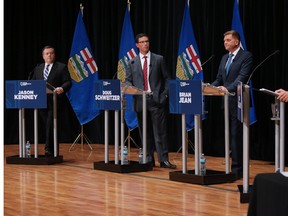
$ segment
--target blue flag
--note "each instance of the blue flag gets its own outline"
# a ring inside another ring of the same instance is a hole
[[[94,81],[98,79],[98,69],[92,53],[92,51],[85,27],[82,17],[81,11],[79,12],[75,29],[74,34],[70,56],[68,63],[68,68],[70,75],[72,79],[72,85],[71,89],[67,92],[67,96],[76,115],[81,125],[87,123],[95,118],[99,113],[100,115],[100,110],[96,110],[95,95],[95,86]]]
[[[195,38],[193,29],[191,21],[188,3],[186,3],[183,16],[182,25],[179,44],[177,61],[176,72],[176,77],[180,80],[203,80],[203,75],[199,52]],[[186,115],[186,128],[188,131],[194,128],[194,115]]]
[[[134,35],[130,18],[130,13],[127,6],[127,8],[125,14],[124,23],[123,23],[121,39],[120,44],[119,54],[119,58],[117,72],[118,79],[119,79],[123,82],[125,81],[126,75],[126,70],[128,61],[134,58],[138,55],[138,50],[135,44],[135,42]],[[125,95],[126,103],[125,118],[126,123],[129,129],[132,130],[138,126],[138,123],[136,113],[132,110],[133,104],[133,96],[131,95]]]
[[[240,46],[244,49],[242,50],[247,50],[246,45],[243,28],[242,25],[240,17],[239,9],[238,0],[235,0],[234,3],[233,15],[232,22],[232,29],[238,32],[240,36]],[[249,122],[250,120],[250,125],[256,122],[257,121],[255,109],[254,102],[252,83],[251,79],[249,83],[250,89],[250,98],[251,102],[250,107],[250,117]]]

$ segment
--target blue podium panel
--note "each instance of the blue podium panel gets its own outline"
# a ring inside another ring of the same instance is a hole
[[[42,80],[8,80],[5,82],[6,86],[6,108],[10,109],[17,108],[46,108],[47,106],[46,84],[46,81]]]
[[[118,80],[99,80],[95,81],[95,94],[96,108],[100,110],[121,110],[121,95],[120,84],[120,80],[116,79]]]
[[[237,88],[237,98],[238,102],[237,109],[237,117],[239,121],[243,122],[243,86],[242,82],[239,82]]]
[[[169,103],[170,113],[179,114],[202,114],[202,81],[200,80],[170,80],[169,83]]]

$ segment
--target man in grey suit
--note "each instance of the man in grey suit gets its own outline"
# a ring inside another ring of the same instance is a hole
[[[57,93],[57,107],[60,107],[61,105],[62,98],[66,96],[64,93],[70,89],[71,85],[71,78],[68,70],[65,64],[59,62],[55,62],[55,51],[53,47],[49,46],[45,46],[42,50],[42,55],[44,63],[36,66],[33,71],[34,72],[32,78],[34,80],[45,80],[52,86],[46,86],[51,88],[55,87],[54,91]],[[46,127],[46,134],[45,155],[48,156],[53,156],[54,149],[53,130],[53,96],[48,94],[47,97],[47,109],[40,110],[40,115],[43,120]]]
[[[253,57],[251,53],[243,50],[240,46],[240,37],[238,32],[232,30],[224,33],[224,47],[229,53],[225,54],[222,58],[219,66],[218,73],[216,79],[211,85],[217,86],[222,90],[227,92],[236,92],[237,88],[238,82],[246,83],[250,76],[253,63]],[[229,96],[229,114],[230,136],[230,145],[232,157],[232,173],[236,173],[236,178],[238,179],[242,178],[243,174],[243,130],[241,122],[237,118],[237,94],[234,96]]]
[[[148,34],[142,33],[137,35],[135,39],[136,45],[139,50],[139,55],[130,61],[127,66],[126,77],[126,83],[130,84],[140,89],[152,93],[147,96],[147,162],[154,162],[154,143],[155,145],[158,156],[158,160],[160,163],[160,167],[175,169],[176,165],[170,163],[168,156],[168,144],[167,119],[168,111],[167,107],[168,103],[168,85],[169,75],[167,71],[163,56],[158,55],[150,52],[149,41]],[[137,118],[139,123],[140,135],[142,131],[142,96],[134,96],[134,108],[137,114]]]

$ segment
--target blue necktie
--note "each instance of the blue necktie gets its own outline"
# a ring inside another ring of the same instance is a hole
[[[44,72],[44,80],[47,80],[49,73],[49,66],[51,65],[47,64],[45,69]]]
[[[229,54],[229,56],[226,66],[226,76],[229,72],[229,69],[232,62],[233,54]]]

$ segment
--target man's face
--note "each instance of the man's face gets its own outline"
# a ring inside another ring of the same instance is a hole
[[[140,53],[145,54],[147,54],[149,50],[149,38],[145,36],[139,38],[137,44],[136,42],[136,47],[138,48]]]
[[[45,63],[50,64],[54,62],[55,60],[55,53],[53,48],[46,48],[48,49],[44,49],[42,55],[45,62]]]
[[[232,34],[227,34],[229,35],[224,36],[224,46],[227,51],[232,52],[236,50],[238,48],[239,44],[239,40],[235,38],[232,37]]]

